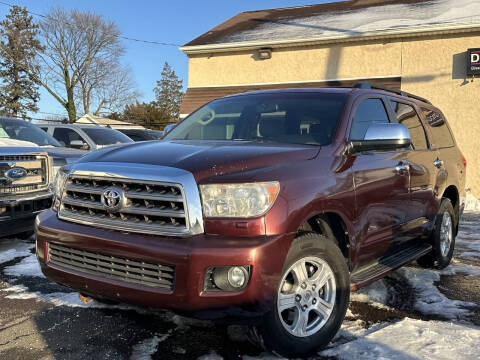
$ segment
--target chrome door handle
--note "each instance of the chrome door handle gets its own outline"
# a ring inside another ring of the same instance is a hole
[[[437,167],[439,170],[443,165],[443,161],[439,159],[436,159],[433,163],[435,167]]]
[[[409,167],[407,164],[400,164],[395,167],[395,172],[399,174],[400,175],[406,175],[408,173]]]

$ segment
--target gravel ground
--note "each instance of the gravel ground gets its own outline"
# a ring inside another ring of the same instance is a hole
[[[271,359],[275,358],[249,342],[246,327],[192,320],[165,311],[137,308],[125,305],[109,305],[92,302],[85,304],[79,301],[78,294],[67,288],[49,281],[43,277],[36,263],[32,242],[3,238],[0,242],[0,358],[4,360],[13,359],[176,359]],[[414,264],[398,270],[389,276],[352,295],[350,307],[341,330],[328,349],[318,355],[317,359],[419,359],[423,358],[468,359],[480,358],[477,352],[480,342],[480,213],[469,213],[464,215],[452,265],[443,271],[432,271],[419,268]]]

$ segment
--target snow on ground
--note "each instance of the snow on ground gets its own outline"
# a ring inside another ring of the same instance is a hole
[[[130,355],[130,360],[150,360],[152,355],[156,352],[160,343],[168,338],[169,334],[165,334],[161,335],[155,335],[154,337],[146,339],[133,347],[131,357]]]
[[[473,223],[469,222],[464,222],[460,231],[456,239],[456,248],[461,251],[461,258],[467,259],[478,260],[480,257],[480,241],[478,241],[479,237],[479,229],[478,224]]]
[[[12,260],[18,257],[28,256],[32,254],[30,250],[34,247],[31,243],[27,243],[17,239],[0,239],[0,263],[4,263],[8,261]]]
[[[476,263],[461,263],[466,253],[473,253],[478,262],[480,255],[480,213],[474,217],[470,216],[462,224],[457,243],[456,259],[445,269],[441,271],[426,270],[415,266],[404,267],[391,274],[389,279],[401,284],[408,284],[414,291],[414,308],[428,318],[443,319],[447,321],[435,321],[415,320],[407,317],[394,322],[367,323],[354,315],[350,310],[339,332],[327,350],[320,353],[321,356],[333,356],[339,359],[371,360],[378,359],[399,359],[403,360],[424,359],[479,359],[478,350],[480,343],[480,328],[468,323],[468,316],[476,305],[468,302],[448,299],[435,285],[442,275],[464,275],[480,278],[480,266],[471,265]],[[94,301],[86,304],[80,301],[76,292],[46,292],[29,290],[27,283],[21,280],[34,277],[46,282],[33,253],[34,244],[18,240],[3,240],[0,244],[0,264],[16,259],[17,263],[3,268],[3,272],[10,279],[1,292],[7,293],[6,297],[14,299],[37,299],[57,306],[80,307],[84,308],[107,307],[120,311],[127,310],[148,313],[151,309],[141,309],[125,305],[105,305]],[[351,301],[365,303],[380,309],[390,309],[389,302],[392,289],[387,280],[380,280],[356,293],[352,293]],[[173,333],[155,334],[151,337],[147,338],[133,346],[131,360],[147,360],[161,349],[161,343]],[[194,320],[167,313],[162,317],[169,322],[173,322],[176,326],[172,331],[186,331],[190,328],[206,329],[215,325],[211,322]],[[259,359],[270,360],[279,359],[269,354],[262,354],[257,357],[243,356],[243,360],[254,360]],[[213,351],[198,358],[202,360],[218,360],[222,357]],[[229,333],[230,337],[246,336],[240,330]],[[178,354],[183,354],[184,349],[180,348]]]
[[[214,352],[209,353],[211,354],[204,355],[198,358],[198,360],[222,360],[223,358],[219,355]]]
[[[377,281],[369,286],[361,289],[359,291],[351,293],[351,301],[364,302],[376,307],[381,308],[385,308],[388,300],[388,288],[384,281]]]
[[[440,272],[410,267],[405,267],[396,271],[392,276],[400,276],[408,281],[416,292],[415,307],[420,313],[427,315],[437,315],[447,319],[460,319],[469,314],[468,308],[473,308],[476,304],[462,301],[449,299],[438,290],[434,283],[440,280]]]
[[[320,353],[325,356],[334,356],[340,359],[365,360],[379,359],[400,360],[426,359],[447,360],[470,360],[479,358],[480,328],[472,326],[434,321],[424,321],[407,318],[396,323],[382,328],[363,337]]]

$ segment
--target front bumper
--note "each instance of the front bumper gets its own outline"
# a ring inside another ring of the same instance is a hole
[[[50,208],[52,195],[50,191],[33,194],[26,197],[18,198],[0,198],[0,237],[10,236],[19,233],[31,231],[34,229],[34,222],[37,215],[44,210]]]
[[[113,299],[137,305],[169,309],[184,313],[202,313],[202,317],[215,318],[234,315],[248,316],[257,315],[267,309],[268,304],[275,296],[284,261],[294,234],[286,235],[242,237],[211,235],[199,235],[188,237],[170,237],[128,233],[91,227],[59,220],[55,212],[49,210],[38,216],[36,223],[36,238],[37,256],[43,272],[47,278],[92,296]],[[45,261],[45,245],[49,242],[81,250],[141,261],[175,266],[175,282],[173,291],[159,289],[138,284],[109,279],[58,266]],[[241,292],[204,292],[204,278],[206,270],[213,266],[231,266],[234,265],[251,265],[250,284]]]

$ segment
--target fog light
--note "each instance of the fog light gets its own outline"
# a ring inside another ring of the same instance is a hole
[[[247,286],[250,274],[250,266],[223,266],[219,267],[214,267],[208,268],[205,274],[204,286],[204,290],[208,292],[214,291],[222,291],[231,292],[243,290]]]
[[[228,272],[228,281],[231,286],[235,288],[241,288],[245,284],[246,278],[246,272],[243,268],[237,267],[231,267]]]

